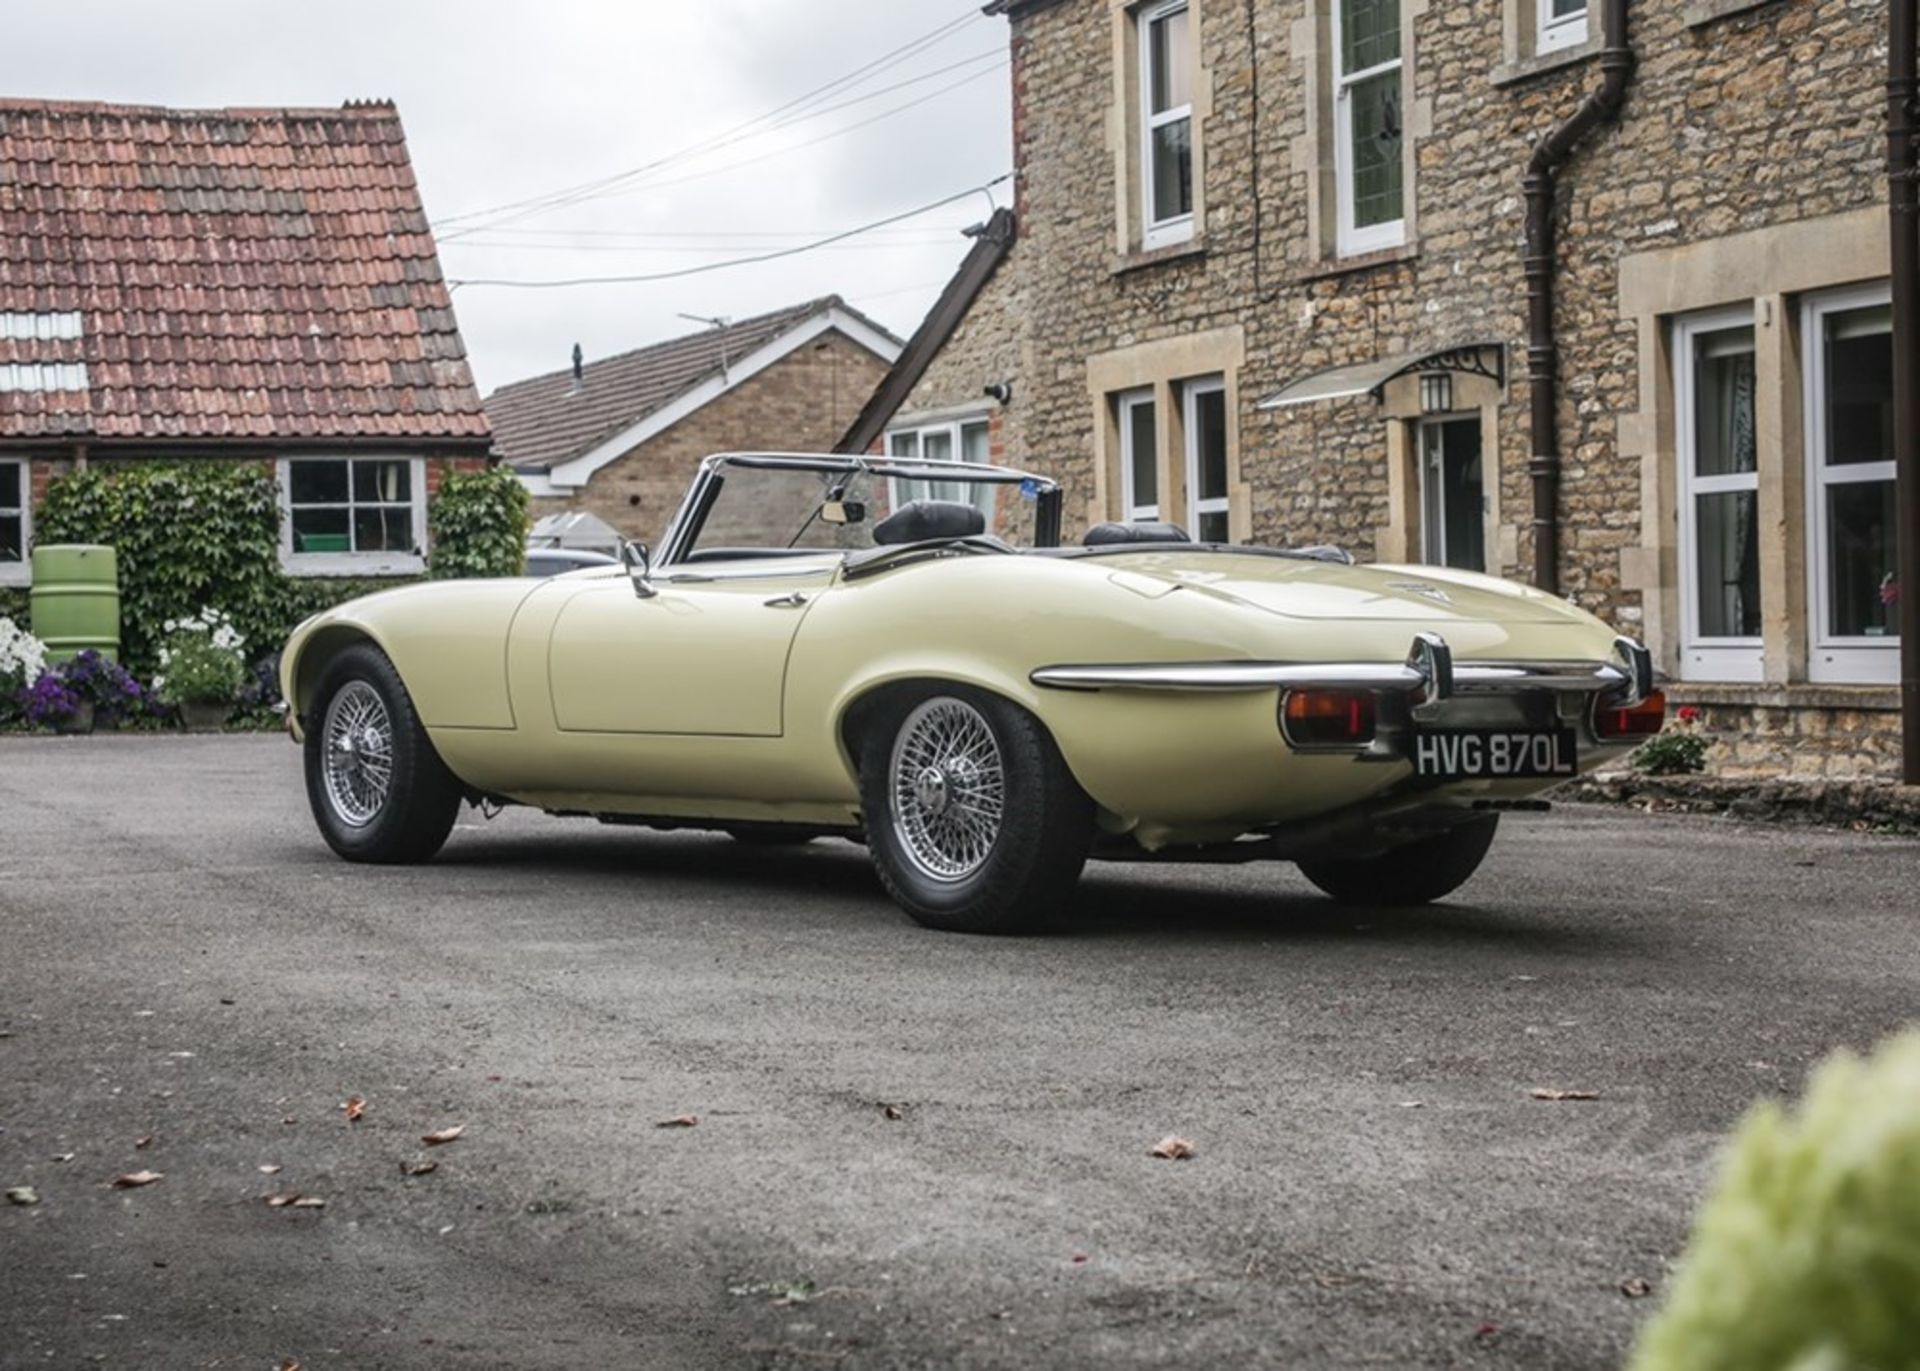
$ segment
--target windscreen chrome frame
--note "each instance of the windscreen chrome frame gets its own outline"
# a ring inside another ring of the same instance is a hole
[[[793,453],[723,453],[704,458],[688,492],[663,537],[655,564],[657,572],[681,564],[690,552],[723,484],[722,470],[729,466],[768,470],[789,470],[925,480],[952,480],[960,478],[976,483],[1020,486],[1031,482],[1037,491],[1033,546],[1048,549],[1059,545],[1063,499],[1059,485],[1050,478],[1009,468],[966,462],[927,462],[893,458]]]

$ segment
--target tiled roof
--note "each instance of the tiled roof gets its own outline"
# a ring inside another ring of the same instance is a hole
[[[328,110],[174,109],[0,99],[0,441],[68,436],[78,440],[455,440],[484,449],[489,429],[473,382],[395,109],[381,102]]]
[[[585,364],[578,389],[570,368],[503,386],[485,400],[498,448],[514,466],[535,472],[584,453],[720,373],[723,362],[738,363],[800,325],[831,309],[850,316],[884,336],[892,336],[847,306],[838,296],[830,296]]]

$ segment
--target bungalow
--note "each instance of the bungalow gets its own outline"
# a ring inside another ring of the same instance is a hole
[[[833,295],[592,362],[576,357],[572,367],[501,387],[485,401],[500,450],[527,483],[538,515],[570,510],[589,512],[629,537],[656,536],[677,507],[700,460],[718,451],[825,451],[834,445],[901,354],[901,340]]]

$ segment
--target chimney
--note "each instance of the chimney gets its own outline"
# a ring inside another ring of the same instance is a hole
[[[584,358],[583,349],[577,341],[572,349],[572,383],[568,394],[581,394],[584,390]]]

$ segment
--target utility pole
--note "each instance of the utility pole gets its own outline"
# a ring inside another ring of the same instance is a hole
[[[1889,0],[1888,150],[1893,356],[1893,414],[1896,467],[1897,619],[1899,635],[1904,784],[1920,786],[1920,167],[1916,139],[1920,126],[1920,0]]]

